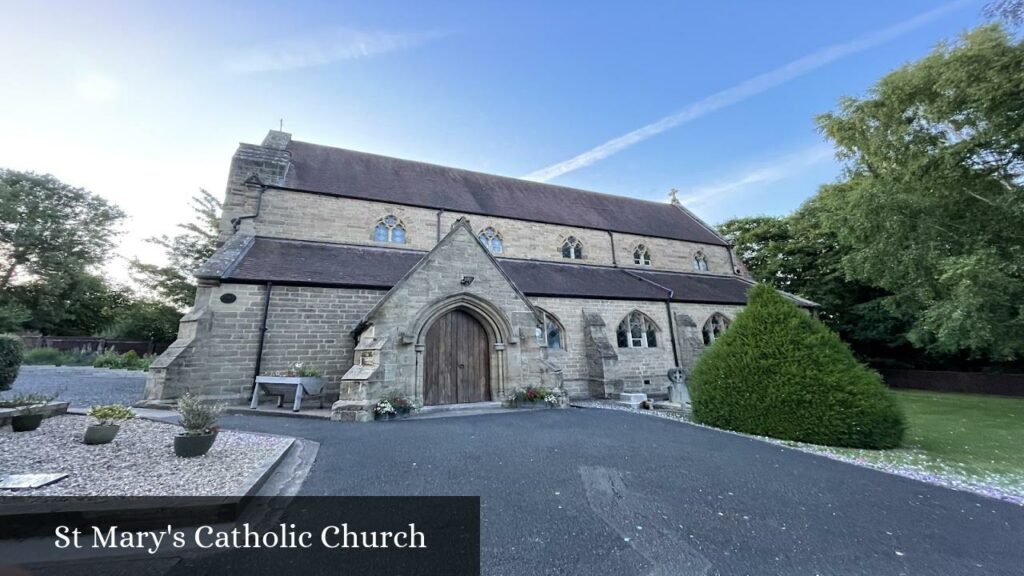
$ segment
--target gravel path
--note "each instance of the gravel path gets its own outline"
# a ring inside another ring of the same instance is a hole
[[[0,392],[0,398],[20,393],[36,393],[59,394],[61,400],[70,402],[73,407],[87,408],[94,405],[119,403],[129,405],[142,399],[147,372],[84,367],[28,366],[23,366],[15,383],[11,390]]]
[[[83,416],[68,415],[44,420],[39,430],[14,434],[8,426],[0,430],[0,470],[9,473],[69,472],[69,477],[51,485],[34,490],[0,491],[0,495],[65,496],[141,496],[145,495],[180,496],[232,495],[245,485],[249,476],[274,460],[290,444],[287,438],[222,430],[208,455],[195,458],[179,458],[173,454],[173,438],[181,427],[164,423],[138,419],[125,423],[112,443],[106,445],[90,446],[83,444],[81,440],[89,419]]]

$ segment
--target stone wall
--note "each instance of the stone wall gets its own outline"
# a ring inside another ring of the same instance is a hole
[[[243,400],[249,393],[253,382],[260,327],[264,303],[265,287],[260,285],[225,284],[201,286],[198,291],[196,305],[182,320],[177,341],[153,363],[146,391],[147,400],[173,399],[188,390],[206,396]],[[261,372],[283,370],[297,360],[320,369],[329,381],[328,391],[336,396],[341,376],[352,363],[354,343],[351,333],[360,319],[383,295],[384,291],[282,286],[272,288]],[[231,293],[236,299],[230,303],[222,302],[220,297]]]
[[[563,350],[541,350],[534,337],[535,317],[499,274],[485,274],[472,253],[479,247],[465,240],[414,278],[374,315],[380,335],[388,335],[392,344],[382,353],[380,374],[368,392],[371,399],[393,390],[413,396],[417,369],[416,336],[408,333],[423,310],[454,295],[469,294],[491,303],[509,317],[515,332],[504,345],[507,388],[550,382],[538,360],[545,354],[550,363],[562,369],[562,383],[573,397],[598,396],[632,388],[658,395],[666,391],[668,371],[674,363],[664,302],[554,298],[530,299],[563,326]],[[183,319],[178,340],[153,364],[145,397],[152,400],[175,398],[188,389],[203,395],[243,400],[252,385],[265,289],[258,285],[227,284],[200,286],[196,307]],[[385,295],[386,291],[285,286],[273,287],[263,354],[262,372],[280,371],[297,361],[321,369],[328,380],[329,401],[340,395],[340,378],[353,363],[354,329],[367,312]],[[676,322],[677,344],[682,366],[689,367],[703,349],[700,331],[707,319],[716,312],[732,319],[742,306],[673,303],[671,309]],[[617,348],[616,327],[631,310],[642,311],[660,327],[657,348]],[[613,349],[601,359],[600,373],[592,365],[595,350],[589,350],[584,314],[597,315],[603,322],[603,338]],[[457,284],[464,272],[476,277],[468,288]],[[220,298],[227,293],[235,296],[235,302],[225,304]]]
[[[284,370],[297,361],[322,371],[327,381],[328,400],[337,399],[341,377],[353,364],[355,339],[352,333],[361,319],[386,292],[379,290],[365,290],[310,287],[276,286],[272,291],[261,369],[263,373]]]
[[[608,385],[658,394],[664,393],[668,384],[667,371],[675,365],[670,337],[668,314],[664,302],[557,298],[544,297],[530,299],[534,304],[545,311],[562,325],[564,350],[549,350],[548,358],[563,369],[563,382],[572,396],[596,396],[605,384],[596,384],[591,363],[593,359],[588,357],[585,314],[596,314],[603,320],[605,337],[615,348],[616,360],[603,365],[600,377],[607,381],[621,382]],[[731,320],[743,306],[678,303],[671,303],[671,311],[677,322],[676,329],[677,346],[681,365],[687,369],[703,349],[700,330],[711,315],[721,313]],[[639,310],[655,322],[659,328],[657,348],[617,348],[616,327],[632,310]],[[691,318],[697,329],[690,335],[697,338],[698,347],[685,340],[686,332],[679,322],[679,314]]]
[[[407,235],[405,247],[424,251],[432,249],[438,238],[438,210],[414,207],[372,201],[290,191],[270,188],[264,192],[258,218],[242,222],[242,230],[247,234],[295,239],[358,244],[394,246],[375,242],[373,236],[375,224],[383,217],[393,214],[404,223]],[[503,257],[566,262],[561,255],[561,247],[565,237],[574,236],[584,244],[584,259],[573,262],[583,264],[612,265],[612,235],[605,231],[445,211],[441,215],[441,236],[447,234],[454,222],[464,216],[471,220],[475,234],[491,226],[502,236],[504,248]],[[710,273],[732,274],[728,249],[722,246],[709,245],[666,239],[614,233],[615,263],[624,267],[693,272],[693,255],[700,250],[706,255]],[[650,249],[653,264],[649,267],[634,265],[633,250],[640,241]],[[229,194],[245,195],[246,199],[231,203],[255,208],[254,192],[245,187],[229,187]]]

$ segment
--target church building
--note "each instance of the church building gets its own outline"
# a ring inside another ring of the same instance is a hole
[[[561,387],[572,397],[616,398],[622,392],[666,393],[671,368],[687,372],[701,351],[726,329],[744,305],[751,282],[723,237],[672,198],[670,202],[653,202],[371,154],[293,140],[290,134],[272,130],[260,145],[240,144],[232,160],[223,211],[221,247],[195,274],[199,283],[194,307],[182,318],[178,338],[152,365],[145,395],[149,402],[170,401],[186,391],[240,403],[251,397],[255,376],[283,370],[297,362],[320,371],[327,382],[326,398],[345,419],[367,420],[377,399],[398,392],[427,406],[502,400],[516,389],[530,386]],[[814,304],[794,297],[802,307]]]

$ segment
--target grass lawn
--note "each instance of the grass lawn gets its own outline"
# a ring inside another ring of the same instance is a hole
[[[1018,398],[903,390],[894,391],[907,416],[908,428],[903,448],[884,451],[832,448],[800,444],[800,448],[845,460],[947,486],[974,491],[1024,504],[1024,398]]]
[[[1024,481],[1024,398],[1020,398],[914,391],[898,391],[897,395],[906,412],[909,426],[906,442],[907,446],[921,450],[935,458],[960,465],[966,470],[979,474],[990,472],[1016,474]]]

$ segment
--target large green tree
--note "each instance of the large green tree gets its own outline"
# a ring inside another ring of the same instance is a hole
[[[896,315],[884,305],[890,293],[866,283],[847,278],[842,268],[842,258],[850,252],[822,223],[818,196],[808,201],[796,212],[786,217],[757,217],[733,219],[718,226],[719,230],[735,244],[737,253],[756,280],[812,300],[820,305],[819,318],[852,344],[857,353],[874,359],[891,356],[907,345],[905,334],[909,327],[907,320]]]
[[[103,277],[83,271],[72,271],[58,275],[49,275],[46,279],[17,285],[9,290],[13,300],[28,310],[28,316],[22,323],[21,328],[40,332],[44,334],[66,336],[87,336],[99,334],[114,322],[123,308],[131,302],[133,296],[126,288],[109,284]]]
[[[16,281],[30,281],[75,273],[102,262],[113,246],[117,235],[116,226],[124,217],[124,213],[117,207],[98,196],[83,189],[68,185],[49,175],[0,169],[0,291],[4,291]]]
[[[134,260],[131,264],[135,280],[161,299],[176,307],[187,308],[193,304],[196,286],[192,273],[213,254],[217,246],[222,202],[202,188],[190,202],[195,215],[193,221],[178,225],[182,232],[173,236],[151,237],[148,241],[163,248],[167,259],[167,265],[157,265]]]
[[[906,338],[916,346],[939,354],[962,354],[999,361],[1024,358],[1024,155],[1024,47],[998,26],[987,26],[968,33],[959,42],[939,46],[933,53],[884,77],[864,98],[844,98],[837,111],[818,117],[819,126],[847,163],[842,181],[824,187],[814,201],[823,229],[845,248],[839,264],[845,277],[887,293],[879,303],[893,316],[910,319]]]

